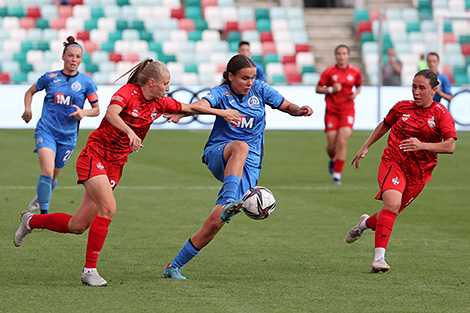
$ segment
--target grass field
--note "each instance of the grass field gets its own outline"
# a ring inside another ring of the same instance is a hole
[[[109,283],[105,289],[82,286],[79,274],[84,263],[87,235],[59,234],[44,230],[36,230],[26,238],[22,247],[16,249],[11,241],[19,223],[19,214],[34,196],[39,170],[38,158],[33,152],[33,130],[0,130],[1,163],[0,198],[0,274],[0,312],[470,312],[470,165],[470,132],[460,132],[455,155],[441,155],[433,179],[415,202],[398,217],[387,252],[387,262],[393,267],[388,273],[369,274],[374,248],[374,234],[368,230],[356,244],[349,245],[344,242],[345,235],[363,213],[375,213],[382,203],[373,199],[378,190],[376,176],[380,156],[385,144],[384,138],[373,146],[358,171],[346,165],[341,186],[333,186],[327,168],[324,133],[317,131],[266,131],[266,154],[259,184],[271,188],[277,199],[276,211],[267,220],[254,221],[241,214],[233,219],[199,255],[182,270],[188,281],[163,279],[163,270],[189,237],[200,227],[212,208],[220,185],[200,161],[208,131],[151,131],[139,153],[131,156],[122,180],[115,192],[118,208],[98,263],[100,273]],[[90,131],[81,130],[77,148],[69,163],[62,172],[51,202],[51,210],[73,214],[81,200],[83,187],[75,184],[75,161]],[[349,143],[348,163],[369,135],[370,131],[354,131]]]

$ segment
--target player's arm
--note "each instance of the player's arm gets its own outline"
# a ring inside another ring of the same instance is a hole
[[[370,146],[371,146],[390,130],[390,128],[383,120],[376,128],[372,133],[370,136],[366,141],[353,159],[351,163],[351,165],[355,164],[355,168],[359,168],[359,163],[360,159],[364,158],[367,153]]]
[[[77,110],[73,113],[69,115],[69,116],[73,117],[78,120],[82,119],[86,116],[95,117],[93,116],[98,116],[100,112],[99,105],[99,101],[94,101],[96,102],[90,103],[92,108],[90,109],[82,109],[76,105],[75,104],[71,105],[71,106]]]
[[[24,112],[22,116],[22,118],[27,124],[32,118],[32,108],[31,110],[32,99],[33,95],[38,91],[36,88],[35,84],[33,84],[27,91],[25,94],[24,100],[24,104],[25,108]]]
[[[455,138],[450,137],[443,141],[436,143],[426,142],[422,142],[415,138],[411,138],[404,140],[400,143],[399,148],[405,152],[414,151],[418,151],[423,150],[435,153],[453,154],[455,150]]]
[[[300,107],[290,102],[284,98],[283,102],[281,105],[278,109],[293,116],[310,116],[314,113],[312,108],[308,106],[304,106]]]
[[[202,99],[190,104],[186,104],[182,103],[182,108],[179,112],[171,114],[164,114],[164,117],[168,118],[170,122],[178,122],[182,117],[190,115],[203,114],[207,114],[219,116],[223,118],[228,122],[235,125],[239,122],[241,118],[239,112],[236,110],[229,109],[225,110],[212,108],[209,102],[204,99]]]
[[[116,104],[110,104],[107,110],[105,117],[106,119],[111,125],[125,133],[126,133],[129,138],[131,147],[133,151],[137,152],[143,146],[141,143],[142,141],[135,133],[123,120],[118,114],[122,111],[122,107]]]
[[[352,93],[349,97],[349,99],[354,100],[356,97],[361,91],[362,86],[360,85],[361,86],[357,86],[355,92]]]

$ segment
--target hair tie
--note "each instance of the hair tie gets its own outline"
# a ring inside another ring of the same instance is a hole
[[[150,58],[148,62],[151,63],[149,62],[153,62],[153,59]]]

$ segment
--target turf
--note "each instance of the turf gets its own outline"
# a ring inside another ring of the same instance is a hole
[[[26,238],[22,247],[15,248],[12,241],[20,213],[34,195],[39,169],[37,157],[33,152],[33,130],[0,130],[1,163],[0,198],[0,275],[0,312],[364,312],[469,312],[470,277],[469,178],[470,132],[460,132],[455,155],[441,155],[433,179],[418,198],[397,220],[387,252],[387,260],[392,268],[388,273],[368,274],[373,255],[373,233],[368,230],[356,244],[348,245],[343,239],[362,213],[375,213],[382,203],[373,199],[377,191],[376,173],[385,138],[374,145],[357,171],[346,164],[341,186],[333,186],[327,170],[326,139],[321,131],[267,131],[264,165],[259,184],[270,188],[276,196],[277,206],[272,216],[262,221],[252,220],[243,215],[235,217],[198,256],[182,270],[188,281],[163,279],[163,270],[189,237],[200,227],[212,208],[220,185],[199,160],[209,131],[151,131],[140,152],[131,156],[122,180],[115,192],[118,208],[99,260],[100,274],[110,282],[106,288],[93,288],[80,285],[80,271],[83,265],[87,236],[57,234],[46,230],[36,230]],[[61,174],[51,204],[51,210],[73,214],[81,200],[82,187],[75,184],[75,161],[90,131],[81,131],[76,151]],[[354,131],[349,143],[348,163],[371,132]]]

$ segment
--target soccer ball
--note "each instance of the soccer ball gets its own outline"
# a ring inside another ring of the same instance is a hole
[[[243,210],[246,215],[251,218],[258,220],[267,218],[274,210],[276,204],[275,199],[273,194],[270,190],[265,187],[260,186],[256,186],[247,191],[242,198],[244,202]]]

